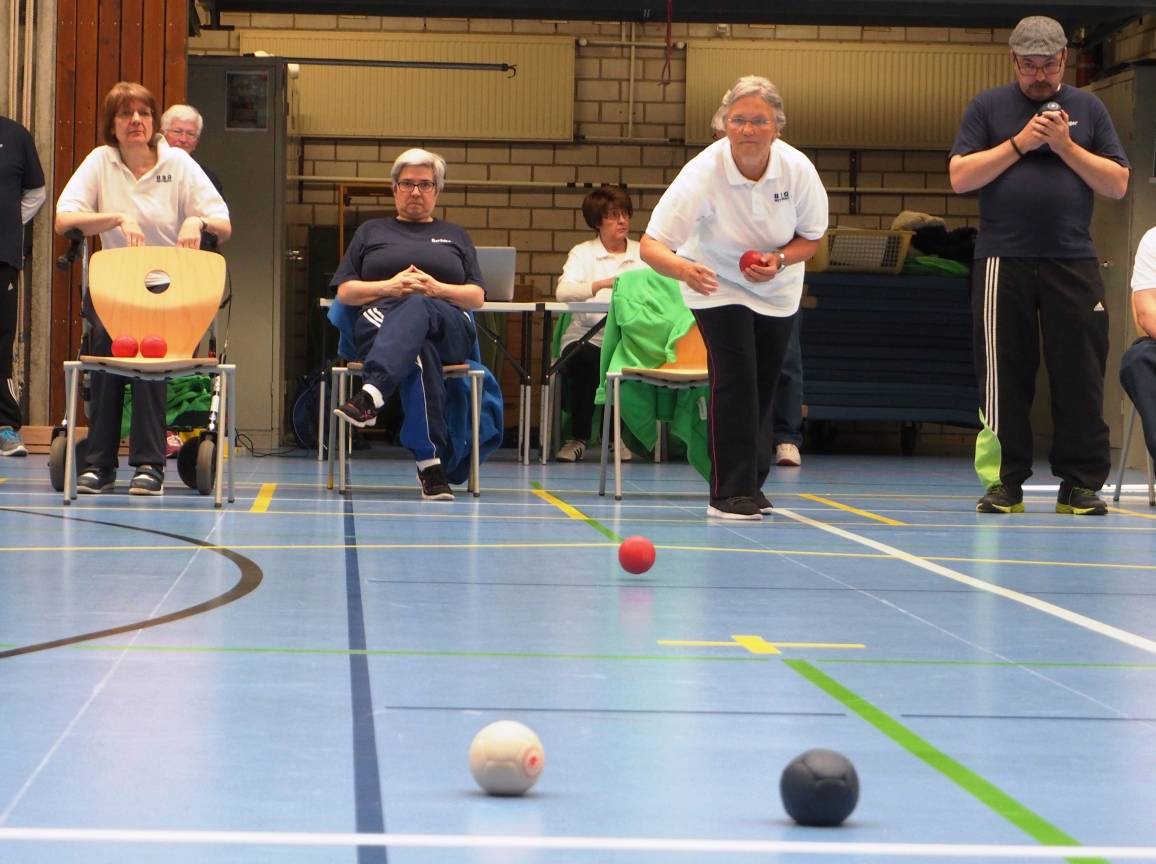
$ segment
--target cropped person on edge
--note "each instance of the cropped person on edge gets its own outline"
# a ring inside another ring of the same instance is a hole
[[[176,246],[197,249],[206,230],[225,242],[232,235],[227,206],[203,171],[185,151],[169,146],[162,136],[153,132],[157,109],[153,95],[139,83],[119,82],[106,95],[102,111],[102,133],[105,144],[91,151],[66,184],[58,200],[55,229],[60,235],[75,227],[88,236],[99,233],[103,249],[143,246]],[[89,419],[88,459],[77,481],[79,494],[97,494],[113,489],[116,477],[125,377],[95,372],[91,378],[92,414]],[[136,496],[163,494],[165,381],[132,380],[133,406],[129,444],[129,464],[137,468],[128,491]],[[111,355],[111,338],[86,300],[85,314],[92,324],[90,353],[103,356]]]
[[[464,228],[433,217],[445,179],[446,163],[440,155],[413,147],[397,157],[391,170],[396,216],[368,220],[358,228],[330,284],[342,304],[361,308],[352,332],[359,356],[364,362],[363,386],[335,412],[337,417],[360,428],[373,425],[386,400],[417,365],[421,370],[421,384],[401,406],[408,417],[425,418],[420,440],[403,441],[414,454],[423,500],[454,500],[440,457],[446,448],[445,387],[441,366],[465,362],[477,337],[469,311],[480,308],[485,298],[475,247]]]
[[[0,380],[0,456],[27,456],[27,451],[20,434],[22,419],[13,367],[13,351],[18,323],[18,275],[24,264],[24,226],[33,219],[45,200],[45,180],[32,136],[23,125],[0,115]]]
[[[1122,356],[1120,369],[1120,381],[1140,414],[1147,449],[1152,458],[1156,460],[1156,228],[1151,228],[1144,235],[1137,250],[1131,283],[1133,312],[1136,325],[1142,334]]]
[[[782,99],[771,81],[754,75],[737,79],[722,99],[727,138],[715,142],[686,164],[659,201],[640,244],[643,259],[660,273],[681,281],[684,299],[696,318],[707,350],[710,381],[708,432],[712,463],[707,514],[718,518],[758,520],[773,507],[761,489],[772,465],[772,401],[802,293],[803,263],[815,253],[828,225],[828,196],[811,161],[778,136],[786,121]],[[739,261],[747,250],[757,252],[757,261],[742,268]]]
[[[1062,83],[1068,44],[1061,25],[1051,18],[1035,16],[1021,19],[1008,39],[1015,82],[979,93],[967,107],[951,151],[948,176],[956,193],[979,191],[980,224],[972,273],[973,330],[982,426],[976,441],[975,468],[986,491],[975,507],[981,513],[1023,512],[1022,485],[1032,474],[1033,440],[1030,418],[1042,337],[1051,393],[1053,433],[1049,462],[1061,482],[1055,512],[1079,515],[1105,515],[1108,507],[1097,494],[1110,470],[1109,429],[1103,418],[1103,388],[1108,350],[1108,315],[1099,263],[1089,231],[1095,193],[1118,199],[1125,195],[1131,169],[1106,108],[1095,94]]]
[[[630,220],[633,214],[632,200],[626,190],[615,185],[592,190],[583,201],[582,210],[586,223],[597,233],[596,237],[578,244],[570,250],[557,286],[557,300],[565,302],[595,301],[609,302],[614,281],[618,274],[643,267],[638,241],[629,239]],[[602,333],[596,333],[583,343],[578,340],[605,318],[605,313],[576,313],[562,336],[562,356],[566,363],[564,375],[571,413],[571,437],[562,444],[556,455],[557,461],[572,462],[581,460],[590,439],[595,394],[599,385]],[[621,457],[628,458],[629,451],[624,449]]]

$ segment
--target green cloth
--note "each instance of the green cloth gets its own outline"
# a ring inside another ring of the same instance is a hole
[[[970,273],[969,267],[962,262],[933,255],[908,255],[902,268],[903,275],[931,276],[944,277],[967,277]]]
[[[207,412],[211,409],[212,393],[212,376],[190,375],[167,380],[165,426],[170,429],[177,417],[187,412]],[[121,437],[128,437],[131,427],[132,405],[132,387],[126,387],[122,414]]]
[[[606,324],[601,354],[601,384],[595,398],[596,404],[604,405],[606,373],[628,367],[655,368],[676,359],[676,342],[694,326],[694,317],[683,300],[678,282],[645,268],[622,273],[616,280]],[[675,390],[625,380],[621,385],[621,415],[628,446],[634,451],[636,442],[642,450],[653,451],[657,440],[656,420],[667,423],[672,434],[671,455],[678,456],[683,449],[690,464],[705,478],[709,478],[711,465],[706,420],[707,386]]]

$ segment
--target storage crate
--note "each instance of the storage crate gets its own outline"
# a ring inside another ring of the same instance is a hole
[[[830,228],[820,243],[819,248],[815,256],[807,262],[806,269],[811,272],[852,272],[890,274],[898,274],[902,268],[909,249],[913,231],[845,228]]]

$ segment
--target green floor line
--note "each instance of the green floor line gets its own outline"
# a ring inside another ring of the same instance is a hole
[[[824,673],[808,661],[787,659],[785,664],[933,769],[938,771],[992,810],[1041,844],[1051,846],[1080,846],[1079,842],[981,776],[954,759],[886,713]],[[1064,860],[1108,864],[1103,859],[1085,858],[1069,858]]]

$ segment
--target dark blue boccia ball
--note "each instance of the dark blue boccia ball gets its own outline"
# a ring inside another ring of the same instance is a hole
[[[840,825],[855,809],[859,794],[859,783],[857,773],[851,761],[838,752],[816,748],[807,751],[794,758],[783,770],[780,783],[781,796],[788,815],[801,825],[827,827]]]

